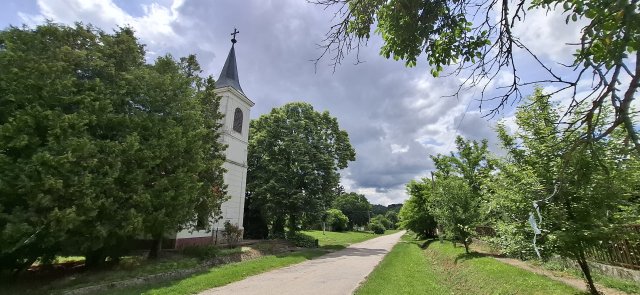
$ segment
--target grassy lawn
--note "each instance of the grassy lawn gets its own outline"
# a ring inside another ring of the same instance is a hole
[[[196,274],[184,279],[117,290],[108,291],[100,294],[116,294],[120,295],[129,294],[192,294],[212,288],[221,286],[244,279],[244,278],[271,270],[302,262],[317,257],[326,253],[325,251],[315,249],[296,252],[280,255],[271,255],[252,260],[229,264],[212,268],[208,271]]]
[[[372,273],[364,284],[357,290],[356,294],[508,294],[583,294],[578,290],[547,278],[497,261],[490,257],[482,256],[474,253],[467,255],[462,247],[453,247],[451,243],[427,242],[413,240],[406,234],[402,239],[385,258]]]
[[[370,232],[335,232],[325,231],[325,235],[321,230],[312,230],[310,231],[302,231],[302,233],[309,235],[319,240],[320,247],[327,249],[341,249],[346,247],[349,245],[367,240],[381,236],[382,235],[377,235]],[[384,235],[398,232],[398,230],[387,230]]]

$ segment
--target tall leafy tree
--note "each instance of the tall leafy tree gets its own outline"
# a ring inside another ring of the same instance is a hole
[[[406,188],[409,198],[402,207],[398,216],[400,227],[413,231],[420,237],[425,238],[432,236],[436,228],[436,222],[429,206],[434,197],[433,183],[429,180],[424,179],[420,181],[412,181],[408,183]]]
[[[625,232],[618,225],[626,223],[626,215],[612,214],[621,211],[621,206],[627,205],[633,189],[627,185],[631,183],[636,175],[628,170],[635,166],[635,155],[628,146],[624,144],[624,136],[613,133],[604,140],[584,145],[576,144],[575,133],[561,132],[554,123],[558,112],[557,107],[550,102],[550,97],[544,94],[538,89],[530,99],[527,107],[521,107],[516,116],[519,129],[514,135],[509,135],[503,126],[499,127],[499,135],[510,156],[508,165],[500,174],[498,181],[489,186],[504,210],[510,214],[503,215],[503,221],[522,224],[527,218],[525,207],[530,206],[530,212],[538,212],[531,204],[535,201],[544,219],[536,218],[542,237],[548,250],[576,260],[586,279],[589,288],[593,294],[597,294],[585,255],[586,249]],[[607,127],[603,123],[597,130]],[[507,199],[502,198],[507,195],[512,195]]]
[[[128,240],[161,231],[174,231],[193,220],[197,210],[204,216],[215,213],[224,194],[221,172],[223,146],[217,143],[219,114],[217,110],[217,99],[213,94],[213,81],[196,78],[197,64],[193,56],[178,63],[168,57],[162,58],[154,65],[145,64],[144,46],[138,43],[131,29],[121,28],[110,34],[80,24],[70,27],[50,23],[33,29],[12,27],[0,32],[0,239],[0,266],[16,270],[29,265],[36,259],[49,260],[58,254],[87,255],[87,265],[100,263],[107,256],[117,259],[123,252]],[[163,211],[174,220],[158,223],[152,217]]]
[[[261,211],[270,224],[272,233],[276,235],[284,234],[285,224],[288,220],[288,226],[291,231],[296,231],[303,215],[316,215],[318,220],[326,209],[330,208],[340,177],[338,170],[347,167],[349,161],[355,160],[355,152],[350,143],[347,132],[340,129],[336,118],[330,116],[328,112],[318,112],[308,103],[295,102],[287,104],[279,108],[275,108],[269,113],[251,122],[249,143],[247,189],[253,199],[252,204]]]
[[[372,206],[364,195],[351,192],[352,193],[341,194],[337,196],[333,203],[333,207],[338,209],[344,213],[349,219],[349,224],[348,228],[352,229],[356,226],[363,226],[367,224],[371,215],[371,210]]]
[[[464,245],[466,253],[469,253],[469,246],[472,241],[472,237],[475,231],[475,227],[478,223],[481,217],[480,210],[480,201],[466,182],[465,180],[457,176],[448,176],[444,177],[440,177],[436,180],[434,197],[429,204],[430,210],[438,223],[444,229],[444,233],[448,238],[461,243]]]

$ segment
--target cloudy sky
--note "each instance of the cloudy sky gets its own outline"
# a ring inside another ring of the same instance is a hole
[[[334,72],[327,59],[316,68],[312,61],[322,53],[318,46],[332,22],[333,12],[300,0],[185,0],[148,0],[142,1],[110,0],[5,0],[0,11],[0,26],[27,24],[32,27],[47,19],[68,24],[78,21],[92,24],[108,31],[118,26],[132,26],[147,49],[149,59],[169,53],[176,57],[195,52],[206,73],[217,77],[230,47],[230,34],[235,26],[240,32],[236,49],[241,85],[246,95],[256,103],[250,115],[254,118],[288,102],[307,101],[318,110],[328,110],[348,132],[358,158],[343,173],[343,184],[347,190],[365,194],[371,202],[381,204],[398,203],[408,198],[403,187],[410,180],[426,176],[433,167],[428,155],[447,152],[454,148],[453,140],[457,134],[472,139],[489,138],[493,149],[497,149],[493,127],[498,120],[513,121],[513,108],[509,107],[492,120],[484,118],[478,107],[479,92],[472,89],[457,99],[442,97],[454,92],[460,81],[457,77],[432,78],[424,62],[413,68],[406,68],[403,63],[385,59],[378,54],[381,42],[376,35],[360,53],[361,64],[355,65],[354,57],[349,57]],[[565,26],[563,16],[534,11],[528,14],[526,22],[515,29],[530,48],[545,60],[569,62],[572,49],[563,43],[577,41],[578,27]],[[509,76],[501,75],[492,86],[497,86]],[[523,57],[524,75],[536,74],[527,72],[528,62]]]

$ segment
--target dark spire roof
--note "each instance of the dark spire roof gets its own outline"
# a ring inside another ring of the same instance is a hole
[[[234,46],[236,42],[235,36],[238,32],[234,28],[234,38],[230,41],[232,41],[232,46],[219,77],[216,83],[216,88],[221,88],[227,86],[229,86],[244,94],[241,87],[239,82],[237,66]]]

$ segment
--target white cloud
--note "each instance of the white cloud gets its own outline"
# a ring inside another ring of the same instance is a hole
[[[119,26],[131,26],[144,43],[152,45],[168,45],[183,42],[182,38],[174,30],[172,26],[178,19],[179,15],[178,10],[185,0],[175,0],[168,7],[157,3],[142,4],[143,15],[138,17],[133,16],[109,0],[70,0],[66,1],[46,0],[38,0],[39,14],[32,15],[19,12],[19,16],[27,25],[35,25],[41,23],[46,19],[68,24],[80,21],[86,23],[90,23],[100,28],[108,31]]]

